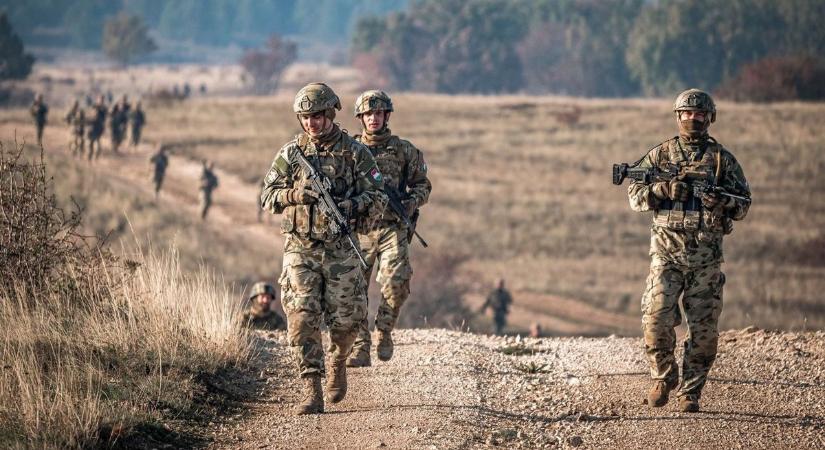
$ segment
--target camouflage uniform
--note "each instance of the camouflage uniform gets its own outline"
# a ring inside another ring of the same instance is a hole
[[[135,108],[132,112],[130,116],[131,126],[131,144],[135,146],[139,145],[141,137],[142,129],[146,122],[145,115],[140,102],[138,102]]]
[[[512,302],[512,298],[508,290],[504,287],[504,283],[501,280],[498,287],[490,292],[481,308],[480,312],[483,313],[488,308],[492,309],[494,317],[495,331],[496,335],[501,335],[506,324],[506,319],[509,312],[509,307]]]
[[[166,169],[168,165],[168,157],[163,146],[160,146],[157,153],[156,153],[150,157],[150,162],[153,166],[153,177],[155,197],[157,197],[161,189],[165,174]]]
[[[283,215],[281,230],[286,237],[282,272],[279,280],[282,296],[281,301],[287,317],[289,344],[296,359],[300,375],[306,382],[318,382],[314,389],[309,385],[308,390],[320,396],[320,377],[326,372],[320,330],[322,317],[330,330],[330,362],[336,377],[345,375],[344,361],[349,353],[357,333],[357,327],[366,314],[366,297],[365,284],[358,260],[344,236],[335,234],[316,203],[298,198],[307,188],[306,175],[295,157],[300,152],[332,182],[331,194],[337,202],[349,202],[354,215],[358,214],[358,220],[376,204],[384,204],[381,176],[367,148],[333,125],[331,131],[316,139],[305,133],[284,145],[277,153],[270,169],[264,179],[260,206],[271,213]],[[316,114],[322,111],[331,122],[336,109],[340,109],[340,101],[327,85],[314,83],[301,89],[295,99],[294,110],[297,114]],[[323,411],[323,400],[317,398],[298,414]],[[332,402],[340,401],[343,394]]]
[[[48,107],[43,100],[42,94],[37,94],[30,108],[30,113],[35,123],[37,140],[38,145],[42,145],[42,138],[45,125],[46,125],[48,112]]]
[[[89,153],[88,158],[90,161],[99,157],[102,150],[100,141],[105,129],[105,123],[108,112],[103,96],[100,96],[93,107],[93,111],[91,115],[92,119],[90,125],[88,133],[89,143]],[[97,148],[95,151],[95,143]]]
[[[365,272],[365,278],[368,286],[376,260],[379,266],[376,281],[381,284],[381,297],[374,328],[380,333],[390,334],[397,321],[400,309],[410,294],[410,280],[413,272],[409,256],[409,249],[412,232],[395,213],[388,209],[373,229],[359,230],[359,240],[369,266]],[[397,190],[409,210],[414,210],[413,218],[417,218],[418,208],[427,203],[432,188],[427,176],[427,167],[422,154],[413,144],[392,134],[386,123],[378,133],[358,135],[356,139],[368,146],[384,179],[385,187]],[[393,111],[392,103],[388,95],[380,91],[366,91],[356,100],[355,113],[358,118],[366,112],[380,109],[388,113]],[[353,362],[356,358],[368,362],[371,343],[367,317],[360,324],[359,335],[353,350],[351,365],[367,365]],[[391,350],[381,353],[391,356]],[[379,354],[380,359],[388,359]]]
[[[66,116],[66,122],[71,127],[72,139],[70,142],[70,149],[73,155],[76,156],[82,157],[85,150],[85,128],[86,122],[84,110],[79,105],[79,101],[75,101],[72,107]]]
[[[656,192],[668,186],[633,182],[628,189],[630,205],[634,211],[653,211],[653,224],[651,230],[651,267],[642,301],[644,342],[652,380],[666,383],[669,389],[678,383],[679,369],[673,354],[676,342],[674,328],[682,321],[679,305],[680,296],[688,327],[682,364],[682,381],[677,394],[684,401],[693,402],[698,411],[698,402],[709,371],[716,357],[718,335],[717,326],[722,306],[722,293],[725,277],[721,271],[723,235],[732,232],[732,220],[742,220],[750,207],[750,191],[742,169],[733,154],[707,134],[706,128],[715,118],[715,106],[708,95],[698,90],[688,90],[677,98],[674,111],[705,111],[708,116],[703,132],[687,133],[680,121],[680,135],[664,142],[650,151],[637,165],[642,168],[657,167],[664,170],[671,164],[705,174],[727,192],[746,197],[748,201],[722,196],[697,198],[691,190],[686,201],[678,201]]]
[[[244,316],[244,323],[251,328],[266,330],[270,331],[284,329],[286,324],[283,318],[278,314],[272,310],[270,305],[262,306],[256,300],[257,297],[264,294],[270,295],[273,301],[277,296],[273,286],[264,282],[258,282],[252,288],[248,299],[249,307]]]
[[[204,161],[200,179],[199,196],[199,206],[201,218],[203,221],[205,219],[212,202],[212,191],[219,186],[218,177],[214,174],[213,168],[214,164]]]

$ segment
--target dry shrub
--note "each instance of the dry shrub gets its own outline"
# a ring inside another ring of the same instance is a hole
[[[49,192],[44,164],[25,162],[19,152],[9,155],[0,151],[0,177],[3,189],[0,230],[3,237],[3,255],[0,259],[3,287],[0,293],[0,407],[0,447],[85,447],[124,440],[131,429],[140,423],[158,419],[163,411],[174,415],[191,408],[195,377],[244,360],[250,353],[249,337],[240,325],[240,309],[234,297],[205,270],[187,276],[180,270],[177,253],[137,253],[130,259],[117,259],[74,232],[79,220],[78,213],[66,218]],[[20,225],[23,218],[32,220],[24,227]],[[38,269],[36,257],[44,263]]]
[[[764,102],[802,100],[820,100],[825,99],[825,58],[810,56],[775,56],[764,58],[743,66],[736,77],[729,80],[721,85],[719,91],[720,96],[740,101]]]

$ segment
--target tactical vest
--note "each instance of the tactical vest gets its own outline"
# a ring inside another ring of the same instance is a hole
[[[406,187],[401,184],[406,184],[407,174],[407,150],[399,137],[392,136],[384,143],[373,147],[369,147],[378,167],[384,179],[385,185],[393,187],[402,193],[406,192]]]
[[[328,177],[332,185],[330,193],[338,203],[355,195],[356,179],[356,170],[352,138],[343,133],[341,140],[329,151],[318,152],[305,135],[301,135],[297,140],[293,151],[302,151],[309,162],[318,170]],[[305,239],[328,241],[338,238],[330,229],[328,219],[319,211],[316,204],[287,206],[284,210],[281,226],[282,233],[291,233]],[[292,186],[298,186],[305,182],[306,175],[295,158],[290,158]]]
[[[690,194],[687,202],[675,202],[671,200],[661,201],[654,213],[654,225],[674,230],[720,232],[727,232],[729,219],[717,212],[710,211],[703,207],[701,199],[695,196],[691,184],[695,179],[684,179],[690,188]],[[690,155],[688,149],[682,146],[678,139],[672,139],[662,144],[657,164],[661,170],[667,170],[669,165],[676,166],[680,171],[685,170],[698,174],[704,174],[701,180],[711,184],[716,184],[717,165],[722,162],[721,156],[722,146],[715,141],[711,139],[704,150]]]

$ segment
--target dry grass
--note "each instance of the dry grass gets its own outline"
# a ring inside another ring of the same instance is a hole
[[[0,178],[3,189],[0,205],[8,248],[49,248],[41,257],[42,267],[36,268],[7,251],[0,253],[0,267],[4,276],[0,298],[0,415],[0,448],[52,448],[87,447],[101,443],[112,444],[128,439],[133,427],[192,409],[196,378],[245,361],[251,353],[250,337],[241,325],[240,307],[234,294],[205,267],[195,271],[182,271],[176,251],[162,253],[121,251],[122,257],[114,257],[77,235],[77,222],[59,213],[40,162],[27,162],[18,156],[0,152]],[[32,215],[41,218],[24,229],[14,224]],[[17,189],[20,180],[27,180],[26,189]]]

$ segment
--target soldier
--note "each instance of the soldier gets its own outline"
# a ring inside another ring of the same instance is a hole
[[[46,125],[48,112],[48,107],[44,101],[42,93],[37,93],[30,108],[30,113],[35,123],[38,146],[42,146],[42,138],[45,125]]]
[[[504,279],[499,279],[497,287],[490,292],[480,310],[481,315],[485,312],[488,307],[492,309],[494,317],[495,331],[496,335],[501,335],[506,324],[506,319],[509,312],[509,308],[512,301],[512,297],[506,288]]]
[[[343,214],[352,220],[363,221],[378,217],[386,203],[381,175],[368,149],[350,137],[334,123],[335,111],[342,109],[339,97],[324,83],[312,83],[300,89],[295,98],[293,109],[304,132],[279,150],[265,179],[261,207],[274,214],[283,214],[281,231],[285,236],[283,270],[280,278],[282,301],[288,324],[288,342],[295,356],[306,395],[303,402],[296,407],[295,414],[321,413],[324,409],[321,380],[325,373],[324,352],[322,346],[320,329],[322,317],[329,329],[330,345],[328,349],[330,372],[326,385],[326,401],[334,403],[342,401],[347,391],[346,360],[366,312],[367,301],[362,269],[354,252],[359,251],[356,239],[337,231],[318,207],[319,192],[312,190],[306,171],[299,163],[303,157],[325,175],[330,183],[330,194]]]
[[[679,168],[679,175],[669,179],[657,179],[648,185],[635,180],[627,189],[631,208],[636,211],[653,211],[650,254],[652,258],[646,289],[642,298],[642,326],[646,353],[653,382],[646,401],[654,408],[667,404],[669,392],[677,387],[679,380],[679,367],[674,358],[675,336],[674,328],[682,321],[679,306],[680,295],[688,330],[685,337],[681,384],[678,388],[679,407],[682,412],[698,412],[701,392],[716,356],[718,335],[717,325],[722,306],[722,293],[725,277],[721,271],[723,235],[732,232],[732,221],[744,219],[750,206],[750,191],[742,169],[733,155],[708,134],[708,127],[716,120],[716,107],[711,97],[703,91],[692,89],[680,93],[673,106],[680,134],[653,148],[637,165],[641,168],[655,168],[667,170],[671,164]],[[699,192],[694,189],[700,181],[710,182],[719,189]],[[688,174],[706,174],[701,178],[694,178]]]
[[[271,284],[264,282],[258,282],[253,286],[248,299],[249,303],[249,309],[244,315],[244,323],[253,328],[267,330],[275,330],[284,329],[286,324],[284,320],[281,316],[271,309],[272,303],[276,299],[276,294],[274,288]]]
[[[108,111],[105,101],[105,97],[103,95],[99,95],[97,101],[93,107],[93,112],[88,134],[89,140],[89,152],[88,159],[90,161],[99,157],[102,150],[100,140],[105,129],[105,123]]]
[[[218,179],[214,172],[214,163],[204,160],[200,181],[199,194],[200,201],[199,202],[201,214],[201,219],[205,220],[207,214],[212,202],[212,191],[219,186]]]
[[[393,107],[390,97],[382,91],[372,90],[361,94],[355,102],[355,116],[362,123],[363,133],[355,138],[368,146],[384,179],[385,189],[394,189],[403,200],[404,213],[415,222],[420,207],[426,204],[431,190],[431,184],[427,177],[427,167],[422,154],[413,144],[392,134],[388,126]],[[359,230],[359,240],[369,266],[365,272],[365,277],[368,287],[374,264],[378,262],[377,282],[381,283],[381,298],[375,321],[376,348],[379,361],[391,360],[394,348],[391,333],[397,321],[400,310],[410,293],[410,280],[413,273],[409,257],[409,247],[413,232],[394,212],[387,209],[380,220],[372,230]],[[347,364],[351,367],[371,366],[370,355],[371,340],[366,316],[360,326],[359,335]]]
[[[75,100],[72,106],[65,117],[66,123],[69,125],[72,136],[72,140],[70,142],[70,150],[73,156],[78,157],[82,157],[85,150],[85,114],[78,100]]]
[[[146,121],[144,112],[142,109],[142,105],[140,101],[135,104],[135,109],[130,113],[131,131],[131,146],[136,147],[139,145],[141,137],[142,129]]]
[[[120,101],[114,105],[112,107],[110,114],[110,128],[112,149],[114,153],[119,153],[119,148],[125,137],[126,130],[128,123],[129,111],[130,107],[127,96],[123,95]]]
[[[164,178],[166,169],[168,165],[168,158],[165,147],[162,143],[159,147],[157,152],[150,157],[150,162],[153,166],[154,172],[153,176],[155,199],[157,200]]]

